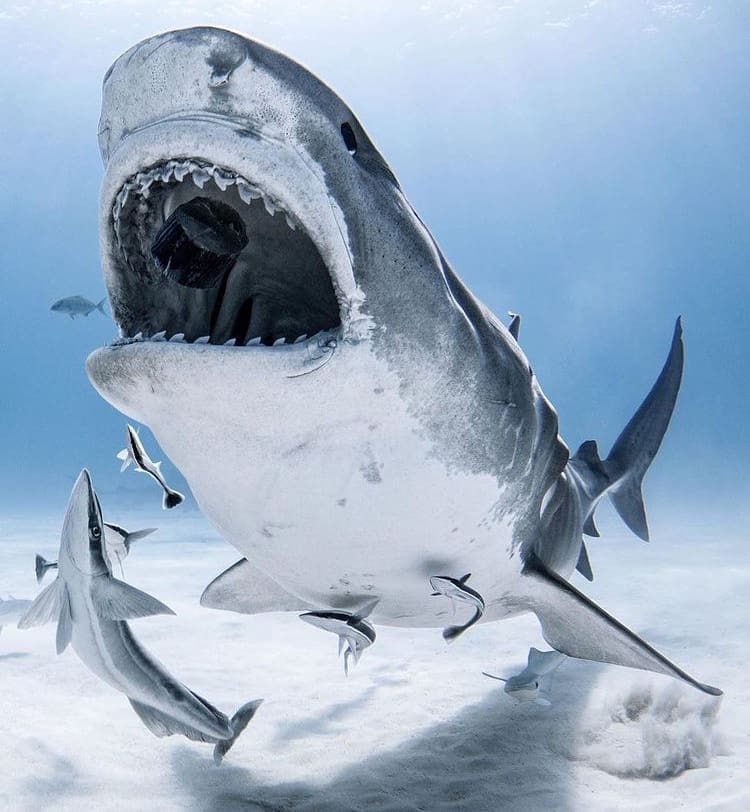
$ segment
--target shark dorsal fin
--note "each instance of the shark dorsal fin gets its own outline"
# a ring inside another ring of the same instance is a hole
[[[458,583],[462,585],[466,583],[471,576],[471,573],[467,573],[458,580]]]

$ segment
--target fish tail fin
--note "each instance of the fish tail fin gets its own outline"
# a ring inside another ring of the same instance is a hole
[[[107,300],[106,296],[100,300],[96,305],[95,307],[102,315],[107,316],[107,314],[104,308],[104,306]]]
[[[642,481],[660,446],[671,419],[680,387],[684,362],[681,317],[675,325],[671,346],[665,363],[655,383],[642,403],[616,440],[606,460],[600,459],[596,442],[592,440],[584,442],[572,458],[570,463],[579,485],[586,509],[584,532],[588,535],[599,536],[594,522],[594,511],[601,497],[606,493],[620,516],[631,531],[641,539],[648,541],[649,534],[642,494]]]
[[[240,707],[231,718],[230,722],[233,732],[232,738],[221,740],[216,743],[213,756],[216,764],[220,765],[223,758],[245,729],[264,700],[258,699],[249,702]]]
[[[40,584],[45,576],[48,569],[55,568],[57,567],[57,562],[50,562],[40,555],[36,553],[35,560],[35,574],[37,583]]]
[[[170,490],[165,490],[163,500],[163,509],[171,509],[181,504],[184,500],[184,495],[176,491]]]
[[[679,679],[704,692],[716,696],[723,694],[719,689],[699,682],[602,609],[567,581],[547,568],[535,555],[527,560],[523,575],[526,585],[528,606],[538,617],[545,640],[557,651],[572,657],[651,671]]]

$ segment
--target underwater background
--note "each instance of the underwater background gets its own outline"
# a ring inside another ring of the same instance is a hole
[[[561,434],[573,451],[582,440],[596,438],[605,452],[650,387],[664,362],[676,316],[683,314],[687,366],[676,415],[644,490],[654,532],[672,521],[707,529],[743,527],[748,513],[750,290],[750,2],[661,2],[642,0],[370,3],[326,2],[11,2],[0,1],[0,192],[0,362],[2,366],[0,516],[61,515],[74,477],[83,465],[91,468],[103,497],[131,510],[154,495],[146,478],[121,475],[114,455],[124,444],[125,418],[99,398],[87,381],[83,363],[89,351],[113,339],[116,327],[98,312],[74,321],[48,309],[54,300],[77,293],[96,301],[105,295],[98,254],[98,189],[102,173],[96,138],[102,77],[113,59],[137,41],[165,29],[204,23],[234,28],[282,49],[310,67],[348,101],[395,171],[405,191],[462,278],[500,317],[510,310],[522,313],[521,344],[560,418]],[[168,477],[180,488],[179,476],[167,466]]]

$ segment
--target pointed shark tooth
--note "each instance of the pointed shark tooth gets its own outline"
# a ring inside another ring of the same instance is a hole
[[[301,343],[307,339],[307,334],[302,334],[295,339],[293,343],[296,344]]]
[[[184,340],[184,333],[176,333],[168,340],[171,342],[183,342]]]
[[[234,346],[236,343],[236,338],[232,338],[224,342],[224,346]]]
[[[273,342],[273,347],[282,345],[286,343],[286,341],[285,337],[280,337]]]
[[[250,339],[251,340],[246,343],[246,346],[258,346],[261,344],[261,340],[262,340],[260,336],[254,338]]]
[[[210,336],[206,335],[198,338],[192,343],[199,344],[208,344],[210,340]]]
[[[154,334],[151,338],[152,341],[162,341],[166,340],[166,330],[162,330],[157,333]]]

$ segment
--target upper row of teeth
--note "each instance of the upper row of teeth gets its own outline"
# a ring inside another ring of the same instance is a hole
[[[168,338],[165,331],[160,331],[151,336],[146,335],[142,332],[136,333],[133,337],[121,336],[118,342],[125,343],[137,341],[170,342],[178,343],[209,344],[210,336],[197,337],[194,341],[186,341],[184,333],[177,333]],[[278,338],[273,343],[273,347],[287,344],[297,344],[307,341],[316,341],[324,343],[331,338],[331,331],[322,330],[310,338],[307,334],[302,334],[295,339],[287,342],[285,337]],[[232,338],[225,342],[222,346],[261,346],[262,337],[258,336],[250,339],[246,342],[238,344],[236,338]]]
[[[130,195],[134,193],[141,199],[149,198],[151,184],[155,182],[168,183],[172,178],[182,183],[188,175],[196,186],[201,190],[210,179],[223,192],[231,185],[236,185],[239,196],[248,205],[258,198],[262,201],[269,215],[273,216],[278,211],[284,214],[287,224],[293,231],[300,225],[293,216],[284,210],[280,203],[264,191],[250,183],[246,179],[216,165],[203,163],[192,160],[171,160],[146,172],[140,172],[125,182],[116,196],[113,208],[113,216],[116,223]]]

